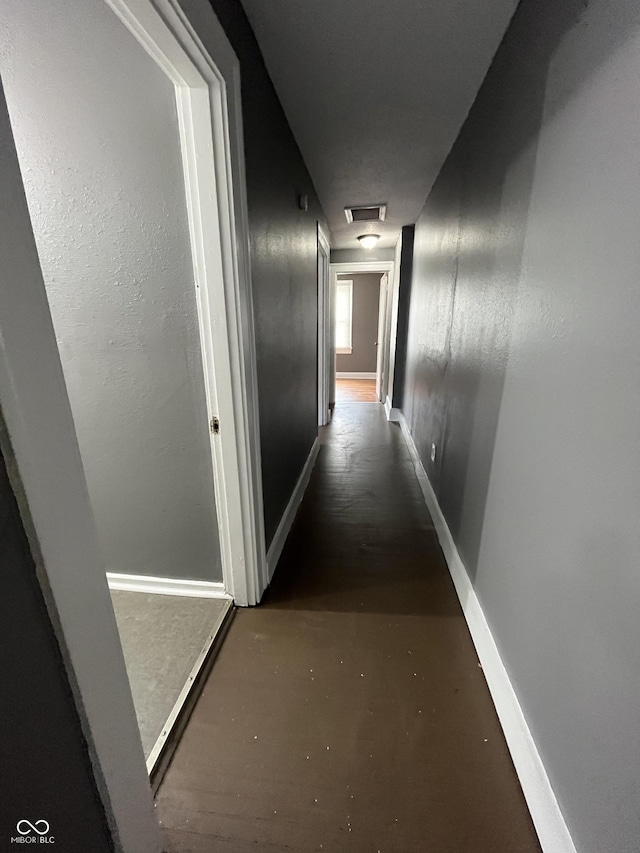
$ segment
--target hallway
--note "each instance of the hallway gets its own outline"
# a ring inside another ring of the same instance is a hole
[[[167,852],[184,853],[267,851],[379,851],[383,853],[531,853],[540,849],[461,610],[432,526],[399,427],[386,421],[379,403],[341,405],[331,425],[323,429],[321,453],[273,582],[261,608],[239,610],[158,793],[157,806]]]

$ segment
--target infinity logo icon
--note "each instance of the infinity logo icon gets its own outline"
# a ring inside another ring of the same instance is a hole
[[[21,835],[25,835],[31,832],[34,832],[39,835],[44,835],[49,832],[50,826],[48,822],[43,819],[37,820],[34,825],[29,820],[22,819],[17,823],[16,828]]]

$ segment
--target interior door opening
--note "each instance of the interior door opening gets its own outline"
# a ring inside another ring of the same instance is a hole
[[[334,323],[335,347],[336,405],[354,402],[381,402],[385,371],[385,328],[387,307],[388,273],[372,272],[338,274],[335,283],[335,312]]]
[[[55,4],[32,5],[10,0],[3,9],[12,36],[3,56],[8,106],[34,233],[80,449],[90,501],[109,583],[148,770],[153,768],[215,636],[230,610],[232,597],[225,592],[219,491],[216,495],[210,421],[214,377],[207,370],[202,330],[206,323],[199,303],[193,261],[194,251],[185,184],[183,141],[175,85],[105,3],[69,0],[62,14]]]

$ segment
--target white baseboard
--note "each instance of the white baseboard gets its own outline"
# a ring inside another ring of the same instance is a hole
[[[106,572],[109,589],[114,590],[204,598],[231,599],[230,595],[226,593],[222,583],[201,581],[184,580],[169,578]]]
[[[376,380],[376,372],[336,372],[336,379],[355,379]]]
[[[314,442],[291,497],[283,515],[267,553],[267,564],[269,581],[271,581],[284,546],[310,478],[312,470],[320,449],[318,437]]]
[[[393,407],[392,406],[390,397],[387,395],[384,405],[385,413],[388,421],[395,422],[400,422],[401,414],[401,410]]]
[[[407,445],[412,457],[417,477],[433,522],[489,688],[526,801],[544,853],[576,853],[575,847],[519,702],[501,658],[480,603],[465,568],[418,453],[402,412],[399,421]]]

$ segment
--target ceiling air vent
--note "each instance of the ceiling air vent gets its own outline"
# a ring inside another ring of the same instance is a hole
[[[345,215],[348,223],[357,222],[365,222],[384,221],[386,214],[386,205],[383,204],[379,205],[356,207],[349,207],[345,208]]]

